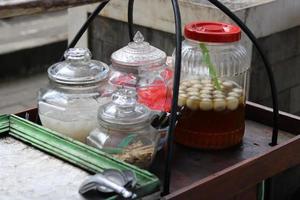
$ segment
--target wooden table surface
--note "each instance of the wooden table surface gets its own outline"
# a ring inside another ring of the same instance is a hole
[[[271,140],[272,130],[272,114],[271,109],[249,102],[248,101],[246,109],[246,115],[247,117],[245,135],[242,145],[227,150],[219,151],[204,151],[187,148],[180,145],[175,145],[174,158],[172,164],[172,173],[170,195],[165,196],[165,199],[175,200],[196,199],[210,200],[213,199],[236,200],[241,199],[256,199],[257,195],[257,184],[264,180],[295,166],[300,164],[300,159],[299,155],[300,149],[300,136],[296,137],[300,132],[300,118],[286,113],[280,112],[279,121],[279,136],[278,141],[279,145],[272,147],[269,144]],[[163,184],[165,161],[165,153],[163,150],[158,153],[150,171],[157,175]],[[30,121],[37,122],[37,109],[33,109],[28,111]],[[27,114],[22,111],[18,116],[23,117]],[[274,184],[281,186],[278,181]]]
[[[246,111],[247,115],[245,135],[241,145],[233,148],[221,151],[207,151],[188,148],[175,144],[172,166],[171,186],[170,189],[171,194],[166,197],[166,199],[220,199],[221,194],[223,199],[239,199],[236,192],[246,192],[248,185],[253,186],[254,190],[250,191],[250,195],[255,196],[257,180],[263,180],[281,172],[300,163],[299,159],[294,159],[299,151],[295,148],[300,142],[295,135],[299,134],[300,123],[299,118],[285,113],[281,113],[279,119],[279,125],[278,146],[272,148],[270,145],[272,133],[272,127],[268,125],[271,121],[272,117],[272,112],[268,108],[249,102]],[[165,154],[162,150],[156,158],[151,170],[155,174],[163,181],[164,176],[165,158]],[[241,199],[247,199],[245,194],[241,194]],[[247,176],[247,171],[253,173]],[[229,176],[230,172],[236,176]],[[246,171],[240,170],[245,168]],[[287,158],[291,155],[291,159]]]
[[[271,135],[272,131],[271,127],[249,120],[247,120],[244,140],[242,145],[236,147],[231,149],[220,151],[204,151],[192,149],[179,145],[175,145],[174,157],[172,165],[172,177],[171,192],[172,192],[190,185],[195,182],[236,164],[243,161],[262,154],[270,149],[269,144],[271,140]],[[159,176],[161,180],[163,180],[164,168],[164,162],[165,158],[162,151],[158,156],[156,161],[157,163],[152,172]],[[295,136],[284,131],[280,131],[279,136],[279,143],[285,142]]]
[[[23,15],[27,15],[37,13],[62,9],[70,7],[99,2],[103,1],[105,0],[1,0],[0,3],[0,18],[4,18]]]

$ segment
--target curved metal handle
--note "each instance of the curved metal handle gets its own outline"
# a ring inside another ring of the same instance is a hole
[[[127,13],[128,17],[128,24],[129,38],[132,43],[134,37],[133,22],[133,14],[134,0],[128,0],[128,9]]]
[[[78,42],[89,26],[99,14],[102,10],[107,4],[110,0],[103,0],[102,3],[100,3],[88,18],[86,22],[84,23],[75,36],[68,46],[67,49],[72,48],[74,48]],[[64,56],[62,56],[60,60],[61,61],[65,60],[64,59]]]
[[[236,23],[246,34],[252,42],[258,51],[262,59],[269,78],[269,82],[271,89],[273,108],[273,129],[272,140],[270,144],[272,146],[273,146],[277,145],[278,135],[278,123],[279,113],[278,102],[277,89],[274,77],[270,63],[266,56],[264,54],[262,49],[257,40],[257,39],[250,29],[233,13],[225,6],[217,0],[207,0],[214,5],[222,11]]]
[[[279,111],[278,104],[277,89],[276,84],[270,63],[267,58],[264,54],[262,49],[259,44],[256,37],[248,27],[233,13],[225,6],[217,0],[207,0],[214,5],[222,11],[238,25],[242,29],[252,42],[258,51],[263,61],[269,79],[269,83],[271,88],[272,101],[273,105],[273,129],[272,140],[270,144],[272,146],[273,146],[277,145],[278,135],[278,125]],[[134,0],[129,0],[128,9],[128,27],[129,31],[130,39],[132,39],[133,31],[133,21],[132,23],[133,17],[133,8]]]
[[[180,71],[181,65],[181,29],[180,12],[177,0],[172,0],[173,9],[175,18],[176,34],[176,50],[175,67],[175,71],[173,91],[173,95],[172,110],[170,122],[170,127],[168,135],[168,151],[165,171],[164,186],[164,195],[169,193],[170,180],[171,174],[170,164],[172,159],[173,143],[173,132],[176,120],[177,104]],[[270,144],[272,146],[277,145],[278,131],[278,121],[279,113],[277,91],[276,85],[270,63],[264,54],[256,38],[249,28],[233,13],[225,6],[217,0],[207,0],[214,5],[222,11],[235,22],[236,22],[249,38],[257,49],[264,63],[265,68],[267,72],[271,89],[273,106],[273,129],[272,140]],[[128,5],[128,27],[130,39],[131,41],[133,38],[133,12],[134,0],[129,0]]]
[[[175,127],[177,112],[178,91],[179,87],[181,66],[181,39],[182,35],[181,28],[181,19],[179,6],[177,0],[171,0],[173,8],[175,21],[176,33],[176,49],[175,68],[173,88],[173,93],[172,108],[168,138],[168,151],[165,171],[164,188],[164,194],[168,194],[169,190],[171,173],[170,163],[171,165],[173,146],[173,131]],[[258,50],[258,51],[261,56],[266,68],[271,88],[273,104],[273,129],[272,140],[271,145],[277,145],[278,129],[278,118],[279,114],[277,92],[276,86],[273,74],[268,60],[263,53],[263,52],[254,35],[246,25],[234,14],[225,6],[216,0],[207,0],[220,9],[234,21],[238,24],[250,39]],[[90,16],[83,26],[81,28],[72,41],[68,47],[74,47],[83,34],[87,29],[89,25],[94,19],[101,11],[110,0],[106,0],[101,3]],[[134,0],[129,0],[128,5],[128,25],[130,40],[133,41],[133,14]]]

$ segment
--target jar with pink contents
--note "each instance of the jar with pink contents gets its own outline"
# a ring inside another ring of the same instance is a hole
[[[109,82],[117,88],[135,88],[138,96],[138,102],[149,107],[150,109],[160,111],[169,111],[171,106],[171,94],[170,83],[172,76],[172,71],[167,67],[166,62],[167,57],[166,53],[144,41],[143,35],[138,31],[134,37],[134,41],[129,43],[128,45],[114,52],[111,57],[112,65],[111,64],[112,71]]]

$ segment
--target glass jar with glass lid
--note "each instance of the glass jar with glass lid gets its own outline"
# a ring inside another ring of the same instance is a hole
[[[166,62],[167,57],[165,52],[157,48],[152,46],[147,42],[144,41],[143,35],[138,31],[134,37],[134,41],[129,43],[128,45],[118,50],[111,55],[112,67],[112,74],[109,82],[118,88],[123,87],[128,88],[135,88],[137,91],[138,101],[153,110],[166,111],[170,111],[171,94],[170,85],[169,83],[172,77],[172,71],[167,67]]]
[[[154,113],[144,105],[137,103],[135,90],[129,89],[119,89],[113,93],[111,102],[104,105],[100,106],[98,113],[98,127],[92,131],[88,137],[87,142],[89,145],[93,146],[113,155],[115,157],[127,162],[143,168],[148,167],[152,160],[156,152],[159,136],[158,130],[154,128],[151,124]]]
[[[240,41],[241,37],[241,31],[239,27],[225,23],[213,22],[193,22],[185,25],[185,38],[182,49],[182,69],[178,104],[182,109],[182,116],[177,125],[175,132],[175,137],[177,142],[184,145],[196,148],[211,149],[224,149],[241,143],[244,134],[245,126],[245,102],[248,91],[248,80],[249,56]]]
[[[75,48],[65,51],[65,61],[57,63],[52,66],[48,69],[49,83],[48,87],[40,89],[38,97],[38,109],[39,115],[42,125],[79,141],[85,142],[89,132],[95,128],[97,123],[97,110],[99,106],[109,101],[110,100],[108,83],[109,67],[104,63],[95,60],[91,60],[91,54],[89,50],[84,48]]]

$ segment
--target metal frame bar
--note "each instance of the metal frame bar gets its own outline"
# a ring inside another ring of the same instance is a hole
[[[222,11],[229,17],[238,24],[241,28],[251,40],[256,48],[257,48],[260,55],[265,65],[266,70],[268,75],[271,88],[273,107],[273,130],[272,139],[270,145],[273,146],[277,145],[278,133],[278,118],[279,116],[278,101],[276,84],[275,82],[273,73],[268,60],[264,54],[256,38],[249,28],[234,14],[225,6],[217,0],[207,0],[214,5]],[[178,27],[178,18],[180,18],[180,11],[178,5],[178,0],[170,0],[172,1],[175,19],[176,32],[176,47],[175,70],[175,75],[173,89],[173,100],[172,104],[177,103],[178,93],[179,78],[176,77],[177,74],[181,67],[179,61],[181,58],[181,54],[182,53],[178,54],[177,50],[181,48],[181,44],[178,43],[178,37],[181,37],[181,26]],[[172,160],[173,132],[173,121],[176,121],[177,114],[177,108],[172,106],[172,110],[170,124],[170,128],[168,138],[168,150],[165,174],[164,193],[168,195],[170,183],[170,164]],[[132,14],[133,10],[132,8],[133,6],[134,0],[129,0],[130,7],[128,9],[128,16],[132,17],[128,19],[128,25],[129,35],[132,36],[133,26]]]
[[[245,33],[251,41],[256,48],[264,64],[269,80],[269,81],[271,92],[273,111],[273,132],[271,141],[270,145],[273,146],[277,145],[278,135],[278,121],[279,113],[278,102],[277,89],[275,81],[270,62],[269,61],[265,55],[257,39],[250,29],[245,25],[243,21],[239,19],[239,17],[232,12],[231,12],[229,8],[228,8],[217,0],[207,0],[221,10],[223,12],[237,24]]]
[[[178,0],[171,0],[173,8],[174,14],[175,23],[176,45],[175,72],[174,74],[173,91],[172,108],[171,113],[170,124],[168,134],[168,141],[167,150],[168,150],[166,163],[164,183],[164,190],[163,194],[165,195],[169,193],[169,190],[171,178],[171,165],[173,150],[173,132],[175,128],[175,124],[177,119],[177,107],[179,84],[180,80],[181,62],[181,39],[182,35],[181,30],[181,21],[180,10]],[[237,23],[251,40],[255,46],[258,50],[262,58],[266,68],[271,88],[273,104],[273,129],[272,140],[270,144],[272,146],[277,145],[278,129],[278,115],[279,117],[278,104],[277,91],[275,82],[273,74],[268,60],[264,54],[254,35],[246,25],[234,14],[225,6],[216,0],[207,0],[216,6],[224,12],[229,17]],[[128,0],[128,26],[130,41],[134,40],[133,39],[133,14],[134,0]],[[93,19],[87,21],[75,37],[79,39],[86,30]],[[98,15],[102,9],[96,9],[91,15]],[[74,42],[74,46],[77,44]],[[106,4],[102,7],[104,8]]]

